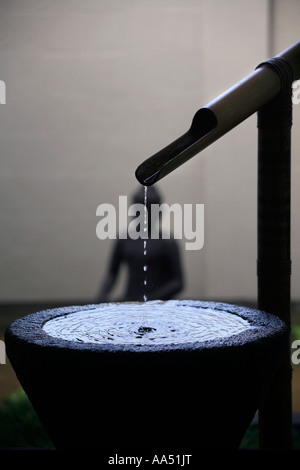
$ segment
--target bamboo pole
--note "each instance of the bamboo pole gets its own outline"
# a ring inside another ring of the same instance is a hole
[[[190,129],[184,134],[169,145],[146,160],[136,169],[136,177],[141,184],[148,186],[158,181],[203,150],[253,114],[278,95],[281,88],[280,78],[274,69],[267,67],[256,68],[252,73],[198,111],[193,118]],[[299,41],[278,55],[289,63],[293,70],[295,80],[300,78],[300,41]]]
[[[293,71],[290,65],[283,58],[266,62],[263,66],[274,67],[281,80],[281,91],[274,99],[258,111],[258,199],[257,266],[258,308],[278,316],[282,320],[290,327],[290,280],[291,270],[290,247],[290,206],[291,184],[291,145],[292,103],[291,99]],[[269,389],[260,406],[259,413],[259,433],[260,447],[270,449],[292,449],[292,392],[291,388],[292,380],[290,357],[290,341],[287,341],[278,367]]]

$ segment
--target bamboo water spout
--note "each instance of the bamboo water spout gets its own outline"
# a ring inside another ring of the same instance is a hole
[[[141,184],[149,186],[158,181],[203,150],[260,109],[278,95],[281,89],[281,83],[279,75],[272,67],[264,66],[255,69],[252,73],[195,113],[190,129],[187,132],[138,166],[136,173],[136,177]],[[299,41],[275,57],[283,59],[290,64],[294,74],[294,80],[300,78],[300,41]]]

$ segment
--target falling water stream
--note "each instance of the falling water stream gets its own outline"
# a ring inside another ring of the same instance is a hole
[[[143,228],[144,236],[143,248],[144,258],[147,254],[147,250],[148,222],[147,200],[147,186],[144,186],[144,224]],[[147,295],[146,291],[147,283],[147,273],[148,267],[146,263],[146,258],[145,258],[145,262],[143,263],[144,279],[143,286],[144,284],[144,290],[143,299],[146,303],[147,299]]]

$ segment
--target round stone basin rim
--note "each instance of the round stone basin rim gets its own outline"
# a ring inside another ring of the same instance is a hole
[[[109,340],[105,342],[86,342],[78,340],[66,339],[50,335],[46,330],[52,320],[59,323],[62,319],[67,319],[74,314],[82,314],[94,313],[101,309],[101,313],[111,306],[125,307],[129,305],[136,306],[145,306],[143,302],[129,303],[124,302],[118,303],[94,304],[66,306],[33,313],[14,321],[8,328],[6,332],[7,337],[12,335],[22,341],[40,346],[54,347],[61,349],[74,349],[82,351],[91,351],[138,352],[165,352],[181,350],[196,350],[216,348],[224,348],[259,342],[268,338],[282,335],[283,330],[287,330],[287,326],[278,317],[262,311],[242,306],[218,302],[190,300],[162,301],[146,302],[147,308],[151,305],[151,312],[155,310],[155,305],[167,304],[169,308],[190,307],[195,312],[203,310],[207,313],[210,309],[223,316],[224,312],[246,322],[247,326],[240,334],[232,334],[222,337],[204,340],[195,339],[188,335],[176,341],[170,340],[159,343],[148,339],[153,333],[157,334],[158,330],[148,317],[143,318],[139,314],[139,321],[135,330],[143,338],[135,338],[136,343],[125,342],[123,338],[120,343]],[[173,314],[169,318],[172,328],[176,330]],[[147,343],[143,340],[147,337]],[[146,324],[143,320],[147,320]]]

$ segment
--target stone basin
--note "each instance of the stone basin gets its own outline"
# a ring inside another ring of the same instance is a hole
[[[203,449],[234,449],[238,447],[259,406],[261,400],[269,385],[289,336],[288,328],[280,319],[265,312],[225,303],[176,300],[163,302],[157,301],[142,303],[117,303],[64,307],[30,314],[13,322],[5,332],[6,352],[20,382],[57,449],[96,449],[99,453],[134,452],[179,452],[190,453]]]

